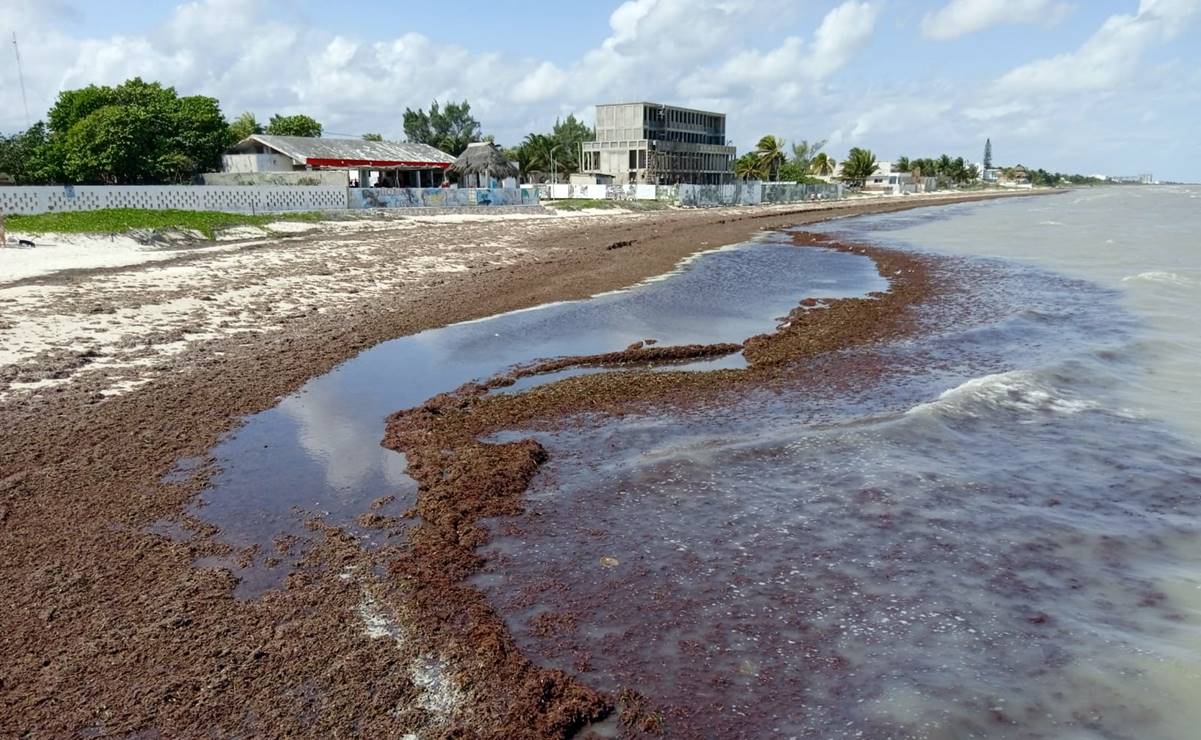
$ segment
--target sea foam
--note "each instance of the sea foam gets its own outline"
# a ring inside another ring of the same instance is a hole
[[[1056,395],[1047,387],[1037,382],[1028,371],[1011,371],[973,378],[940,394],[937,399],[916,405],[906,412],[906,416],[927,414],[957,418],[971,418],[984,416],[999,410],[1023,413],[1036,413],[1041,412],[1071,414],[1100,408],[1095,402],[1081,399],[1067,399]]]

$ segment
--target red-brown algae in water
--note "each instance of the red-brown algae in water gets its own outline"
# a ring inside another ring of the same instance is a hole
[[[927,268],[933,259],[875,248],[844,245],[800,233],[794,237],[797,244],[856,251],[876,259],[880,273],[897,273],[888,292],[871,299],[838,299],[829,302],[829,310],[814,314],[799,306],[789,317],[791,325],[773,334],[750,337],[742,346],[749,369],[703,372],[624,372],[574,377],[514,395],[487,395],[488,383],[469,383],[456,391],[435,396],[419,407],[395,414],[389,420],[384,445],[407,455],[409,475],[420,483],[415,513],[421,519],[410,531],[406,554],[392,564],[391,572],[405,584],[420,633],[458,668],[457,679],[468,685],[482,674],[506,685],[549,685],[555,689],[530,693],[528,711],[546,707],[546,729],[564,733],[603,716],[612,708],[612,700],[561,672],[539,671],[518,655],[504,623],[466,579],[483,565],[477,549],[489,540],[482,519],[521,514],[523,493],[546,456],[545,448],[531,439],[492,445],[479,440],[491,432],[587,412],[619,414],[651,404],[686,405],[703,401],[741,384],[768,382],[802,359],[904,333],[913,327],[905,316],[910,307],[926,298],[932,287]],[[739,345],[633,348],[617,353],[546,361],[508,375],[538,373],[585,364],[619,366],[668,358],[708,356],[735,351]],[[658,718],[643,729],[658,727]]]

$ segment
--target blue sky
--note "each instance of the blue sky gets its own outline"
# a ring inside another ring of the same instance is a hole
[[[978,160],[989,136],[998,161],[1065,171],[1119,174],[1152,171],[1160,178],[1199,180],[1201,116],[1201,0],[858,0],[799,2],[787,0],[631,0],[623,2],[476,4],[463,13],[450,4],[384,3],[349,5],[311,0],[213,0],[120,2],[56,0],[0,0],[0,34],[20,37],[31,119],[41,118],[59,90],[93,83],[113,84],[135,74],[173,84],[182,92],[214,95],[230,118],[247,109],[264,119],[276,112],[312,113],[332,132],[356,134],[372,130],[400,138],[402,110],[437,99],[468,98],[487,132],[508,144],[570,112],[591,121],[594,102],[646,99],[725,111],[734,143],[744,150],[765,132],[789,139],[825,139],[837,159],[851,146],[867,146],[883,159],[948,153]],[[0,132],[25,126],[11,47],[0,54]]]

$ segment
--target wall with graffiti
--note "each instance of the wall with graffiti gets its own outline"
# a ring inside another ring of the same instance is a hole
[[[527,188],[353,188],[348,190],[348,201],[350,209],[379,208],[451,207],[471,207],[537,205],[539,201],[537,189]]]
[[[842,186],[838,184],[763,183],[754,181],[740,182],[722,185],[699,185],[683,184],[678,187],[678,202],[681,206],[694,207],[704,207],[738,205],[755,205],[765,203],[787,203],[820,200],[838,199],[842,197]]]
[[[539,184],[535,186],[542,200],[561,199],[624,200],[659,200],[673,203],[676,198],[676,186],[658,186],[651,184],[571,184],[558,183],[556,184]]]

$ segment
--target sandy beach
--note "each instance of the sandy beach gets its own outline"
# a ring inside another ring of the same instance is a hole
[[[489,736],[564,736],[606,713],[614,701],[564,673],[536,667],[517,649],[488,609],[460,583],[472,571],[473,517],[515,511],[540,453],[529,445],[474,459],[458,474],[505,491],[505,498],[467,511],[445,509],[440,489],[450,442],[467,446],[493,422],[586,406],[553,398],[538,408],[506,412],[491,420],[432,430],[425,415],[395,422],[387,444],[424,461],[413,474],[425,487],[421,562],[388,548],[367,551],[352,535],[314,520],[308,546],[281,537],[275,548],[301,564],[279,588],[251,601],[234,598],[235,578],[224,568],[203,566],[207,558],[253,558],[219,543],[213,527],[182,513],[215,472],[206,452],[245,415],[260,410],[366,348],[417,331],[553,301],[586,297],[665,272],[690,254],[745,240],[760,231],[842,217],[997,196],[933,196],[779,207],[487,218],[435,217],[323,223],[299,231],[242,232],[215,243],[153,247],[118,240],[106,254],[97,244],[68,241],[0,257],[0,569],[13,606],[0,614],[2,733],[195,735],[201,732],[385,735],[399,726]],[[929,290],[915,263],[881,253],[887,271],[913,270],[890,300],[828,313],[838,330],[810,328],[798,312],[791,329],[747,345],[748,360],[756,367],[831,351],[882,332],[904,332],[903,308]],[[181,457],[201,460],[186,475],[169,474]],[[148,529],[164,521],[174,522],[183,538]],[[607,397],[580,380],[584,398]],[[460,400],[433,401],[427,413]]]

